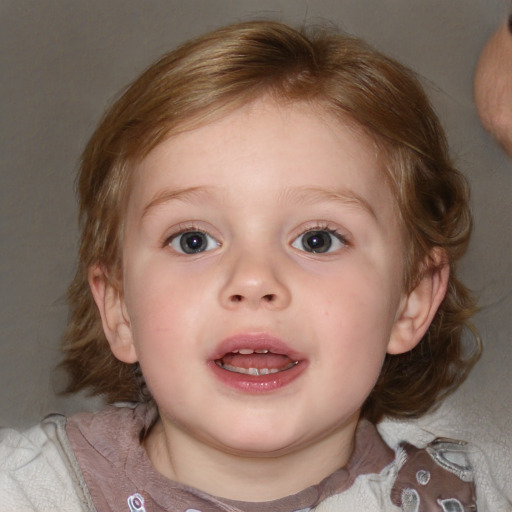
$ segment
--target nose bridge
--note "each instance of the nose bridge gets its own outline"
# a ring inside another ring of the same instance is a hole
[[[284,266],[277,255],[260,247],[258,251],[248,247],[235,252],[226,263],[226,275],[221,292],[221,301],[224,307],[232,308],[241,307],[280,309],[287,306],[291,298],[290,291],[285,283]]]

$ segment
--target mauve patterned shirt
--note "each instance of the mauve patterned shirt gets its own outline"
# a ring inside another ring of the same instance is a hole
[[[380,474],[396,466],[396,474],[390,488],[382,485],[382,501],[384,509],[408,512],[476,512],[475,489],[470,477],[471,473],[462,452],[457,452],[457,442],[437,440],[424,449],[418,449],[404,442],[395,452],[385,444],[374,425],[364,420],[360,421],[356,433],[354,450],[348,463],[316,485],[307,488],[297,494],[269,502],[240,502],[212,496],[199,490],[170,480],[155,470],[139,440],[141,432],[155,419],[155,410],[143,405],[132,407],[108,407],[98,413],[80,413],[67,420],[66,431],[93,502],[98,512],[291,512],[306,512],[319,507],[328,498],[353,491],[352,487],[359,476],[368,475],[374,492],[379,486]]]

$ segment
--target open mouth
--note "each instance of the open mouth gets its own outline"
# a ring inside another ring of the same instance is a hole
[[[258,376],[271,375],[289,370],[297,365],[299,361],[292,359],[287,355],[275,352],[267,348],[254,349],[248,348],[236,349],[215,360],[215,364],[222,369],[230,372],[254,376]]]
[[[262,394],[271,393],[288,386],[302,375],[308,367],[308,359],[304,354],[292,348],[286,343],[278,338],[266,333],[253,332],[237,334],[223,340],[212,354],[208,360],[208,364],[213,371],[213,375],[225,385],[239,392],[253,394]]]

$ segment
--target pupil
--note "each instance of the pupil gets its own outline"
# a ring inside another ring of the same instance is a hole
[[[305,249],[311,252],[317,253],[321,253],[325,252],[330,248],[331,244],[331,240],[329,234],[323,231],[314,231],[309,234],[304,240],[303,244]]]
[[[183,251],[188,254],[191,254],[203,251],[206,246],[206,238],[203,233],[197,232],[191,232],[182,236],[180,241],[180,245]]]

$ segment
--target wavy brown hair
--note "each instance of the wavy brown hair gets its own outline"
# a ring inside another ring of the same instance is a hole
[[[101,320],[88,285],[88,269],[98,264],[121,293],[123,222],[125,206],[130,189],[130,178],[140,161],[164,139],[177,132],[197,126],[264,95],[270,95],[281,103],[310,102],[346,123],[351,122],[362,128],[375,142],[386,165],[384,176],[393,192],[404,231],[405,270],[401,279],[406,290],[412,290],[426,269],[434,264],[431,258],[434,251],[441,252],[450,269],[448,292],[424,338],[411,352],[400,355],[387,355],[378,382],[363,408],[363,414],[374,422],[386,414],[397,417],[419,416],[461,383],[478,356],[480,348],[477,335],[471,348],[465,347],[462,335],[474,310],[474,301],[456,276],[455,265],[466,249],[471,227],[467,182],[451,163],[443,130],[418,80],[411,71],[357,39],[325,29],[297,30],[276,22],[260,21],[228,26],[185,44],[162,58],[141,75],[107,111],[84,151],[78,181],[81,234],[78,268],[69,290],[71,318],[63,339],[64,365],[70,376],[67,392],[86,389],[111,401],[151,401],[138,365],[126,365],[112,355],[102,329]]]

